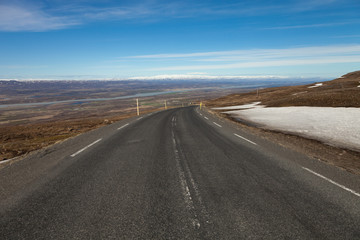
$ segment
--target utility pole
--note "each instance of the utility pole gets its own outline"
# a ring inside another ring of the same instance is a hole
[[[139,117],[140,112],[139,114],[139,103],[138,99],[136,99],[137,107],[137,114]]]

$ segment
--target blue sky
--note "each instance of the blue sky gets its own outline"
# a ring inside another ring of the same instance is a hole
[[[147,1],[79,0],[47,0],[39,1],[25,0],[0,0],[0,79],[124,79],[138,77],[145,79],[161,75],[169,78],[201,76],[204,78],[218,76],[276,76],[333,78],[351,71],[360,70],[360,0],[252,0],[224,1],[220,0],[204,1],[161,1],[151,0]]]

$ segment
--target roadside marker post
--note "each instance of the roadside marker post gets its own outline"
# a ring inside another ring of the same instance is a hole
[[[200,111],[202,107],[202,102],[200,102]]]
[[[167,104],[165,99],[165,110],[167,110]]]
[[[137,114],[139,117],[139,103],[138,99],[136,99],[137,107]]]

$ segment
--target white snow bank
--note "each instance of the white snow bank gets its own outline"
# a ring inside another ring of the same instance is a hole
[[[253,102],[253,103],[241,105],[233,106],[223,107],[211,108],[214,110],[227,110],[244,109],[248,109],[258,107],[265,107],[261,105],[258,105],[262,102]]]
[[[262,125],[266,128],[294,134],[318,140],[331,145],[347,148],[355,150],[360,150],[360,108],[340,108],[322,107],[272,107],[268,108],[256,108],[244,110],[230,111],[224,113],[230,114],[234,117],[244,119]]]
[[[310,88],[314,88],[319,87],[323,85],[323,83],[316,83],[315,85],[307,87]]]

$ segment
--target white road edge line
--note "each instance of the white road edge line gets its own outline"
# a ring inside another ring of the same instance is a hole
[[[360,197],[360,194],[353,190],[346,187],[345,186],[338,183],[324,176],[309,169],[305,167],[301,167],[305,170],[325,180],[345,190],[352,193],[353,194],[359,197]]]
[[[234,135],[246,141],[247,141],[252,144],[257,145],[256,143],[249,140],[235,133],[234,134]]]
[[[88,148],[92,146],[98,142],[102,140],[102,138],[101,138],[97,140],[92,143],[81,149],[75,153],[69,156],[74,157]]]
[[[129,125],[129,123],[126,124],[118,128],[118,130],[119,130]]]
[[[210,119],[205,116],[204,118],[208,120],[208,119]]]
[[[0,161],[0,164],[2,164],[10,161],[14,159],[14,158],[10,159]]]
[[[212,123],[219,127],[223,127],[221,125],[215,122]]]

